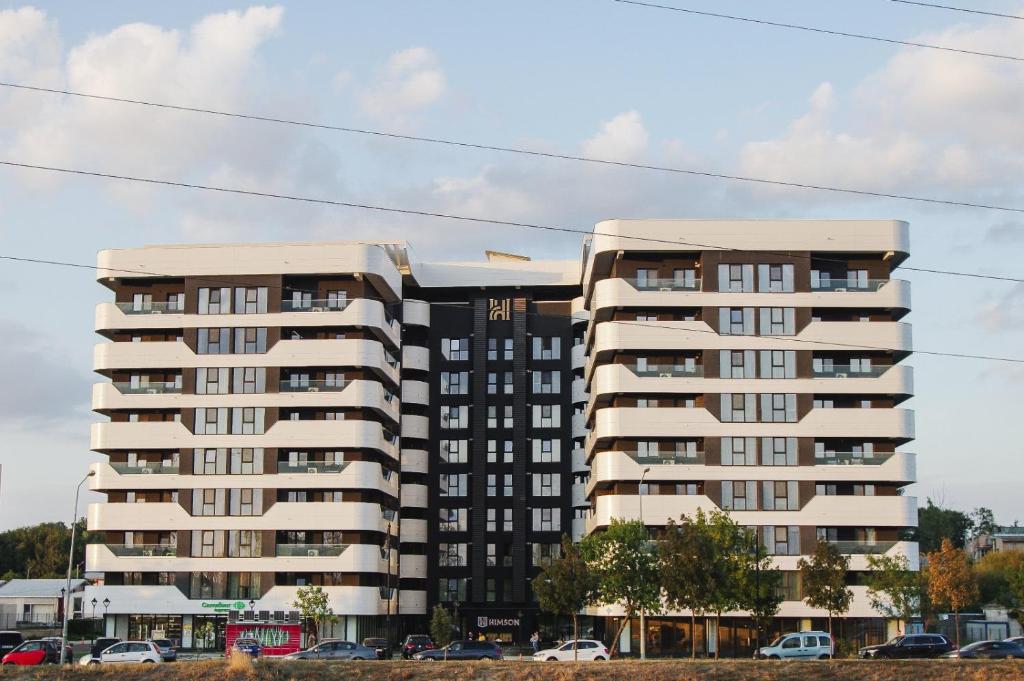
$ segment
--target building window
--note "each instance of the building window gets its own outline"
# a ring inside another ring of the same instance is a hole
[[[505,338],[503,341],[503,356],[504,360],[512,360],[514,355],[513,347],[514,347],[512,338]]]
[[[247,489],[231,489],[229,497],[230,501],[229,510],[229,515],[234,516],[257,516],[262,515],[263,511],[262,506],[262,489]]]
[[[696,289],[696,270],[691,268],[673,269],[673,287],[677,289]]]
[[[450,602],[457,601],[466,602],[468,578],[441,578],[439,581],[439,600],[443,602]]]
[[[509,532],[513,531],[513,525],[512,508],[504,508],[503,511],[503,532]]]
[[[720,398],[721,400],[721,422],[756,422],[756,395],[748,393],[722,393]]]
[[[497,428],[497,406],[491,405],[487,407],[487,422],[486,424],[487,428]]]
[[[463,508],[441,508],[439,511],[439,530],[449,532],[466,531],[468,528],[468,510]]]
[[[556,393],[560,393],[560,371],[532,371],[533,383],[533,392],[545,394]]]
[[[199,328],[197,331],[197,354],[228,354],[231,352],[230,343],[230,329],[226,328]]]
[[[559,405],[539,405],[535,404],[533,407],[533,427],[538,428],[557,428],[561,426],[560,416],[561,412]]]
[[[185,309],[185,298],[184,293],[171,293],[167,295],[167,309],[169,312],[174,311],[183,312]]]
[[[560,508],[532,508],[533,525],[532,528],[535,531],[560,531]]]
[[[871,373],[872,369],[872,360],[868,357],[863,357],[861,358],[851,358],[849,361],[849,369],[850,373]]]
[[[775,510],[780,511],[799,510],[798,481],[762,481],[762,510]]]
[[[486,602],[494,602],[497,600],[496,585],[496,580],[493,578],[486,578]]]
[[[756,481],[722,481],[722,508],[728,510],[756,510]]]
[[[772,555],[800,555],[800,528],[796,526],[765,526],[763,530],[764,546],[767,552]]]
[[[754,308],[750,307],[744,308],[719,308],[719,333],[722,335],[755,335],[754,320]]]
[[[874,484],[853,484],[853,496],[875,496],[876,488]]]
[[[782,335],[789,336],[795,334],[795,312],[794,308],[785,308],[773,307],[773,308],[760,308],[760,334],[766,336],[778,336]]]
[[[464,395],[468,394],[468,372],[441,372],[441,395]]]
[[[533,491],[533,495],[539,497],[551,497],[560,495],[560,474],[556,473],[532,473]]]
[[[193,530],[192,537],[191,557],[224,557],[224,536],[222,532],[211,530]]]
[[[239,314],[246,314],[267,313],[268,291],[268,287],[257,287],[253,288],[235,288],[235,312]]]
[[[491,532],[495,532],[497,523],[496,519],[497,513],[497,509],[493,508],[488,508],[486,518],[486,531]]]
[[[513,394],[513,372],[504,372],[503,377],[503,390],[504,394],[509,395]]]
[[[234,375],[234,385],[233,389],[235,393],[244,394],[261,394],[266,392],[266,368],[258,367],[244,367],[233,369]]]
[[[487,393],[492,395],[497,393],[497,374],[494,372],[488,372],[487,377]]]
[[[441,423],[441,428],[450,429],[463,429],[469,427],[469,405],[442,405],[440,409]]]
[[[764,437],[762,441],[761,465],[770,466],[798,466],[797,439],[792,437]]]
[[[229,410],[226,408],[206,408],[200,407],[195,409],[195,419],[193,432],[198,435],[228,434],[228,416]]]
[[[767,350],[761,350],[760,357],[761,366],[760,377],[764,379],[773,379],[796,378],[796,358],[795,351]]]
[[[453,361],[464,361],[469,360],[469,338],[442,338],[441,350],[443,358]]]
[[[756,438],[750,437],[745,438],[741,437],[723,437],[721,440],[721,465],[728,466],[756,465]]]
[[[763,292],[794,292],[794,266],[791,264],[760,264],[758,267],[758,291]]]
[[[854,289],[865,289],[869,288],[868,270],[849,270],[847,273],[847,287]]]
[[[487,360],[492,361],[497,361],[497,338],[487,338]]]
[[[497,561],[496,556],[497,555],[496,548],[496,544],[491,543],[487,545],[487,549],[486,566],[492,567],[496,566]]]
[[[196,394],[228,394],[229,383],[228,378],[230,369],[226,368],[196,368]]]
[[[439,567],[463,567],[467,565],[468,544],[462,543],[440,543],[438,547]]]
[[[532,564],[536,567],[548,567],[561,556],[561,545],[556,543],[532,543],[530,548],[532,557]]]
[[[231,312],[231,288],[198,288],[198,314],[202,315],[211,314],[227,314]]]
[[[193,495],[192,516],[220,516],[225,515],[225,510],[226,490],[222,489],[193,489]]]
[[[797,421],[796,399],[796,394],[761,394],[761,418],[762,422],[788,422],[792,423]]]
[[[497,463],[497,440],[487,440],[487,463]]]
[[[497,493],[497,489],[496,474],[487,474],[487,480],[486,495],[489,497],[495,497]]]
[[[231,434],[264,434],[265,411],[265,407],[249,407],[237,408],[232,408],[232,421]]]
[[[231,451],[231,474],[242,475],[263,474],[263,464],[264,452],[262,448],[233,448]]]
[[[658,270],[651,268],[638,268],[636,271],[636,289],[643,290],[657,287],[658,283]]]
[[[228,556],[241,558],[258,557],[262,557],[261,542],[261,532],[258,530],[232,530],[228,532]]]
[[[532,457],[532,461],[536,463],[555,463],[560,462],[560,440],[556,439],[533,439],[532,444],[533,452]]]
[[[503,463],[514,463],[514,458],[513,441],[509,440],[505,440],[503,443]]]
[[[443,497],[464,497],[467,493],[467,482],[468,474],[463,473],[455,474],[445,474],[440,474],[439,494]]]
[[[511,473],[503,474],[503,496],[507,497],[511,497],[513,492],[513,477]]]
[[[244,354],[265,353],[267,350],[267,329],[263,327],[257,328],[235,328],[235,343],[234,352],[237,354]]]
[[[718,268],[719,288],[719,292],[754,292],[754,268],[753,264],[719,264]]]
[[[227,473],[227,462],[228,458],[226,449],[194,449],[193,456],[193,475],[214,475]]]
[[[702,485],[698,483],[677,483],[675,486],[675,495],[684,495],[693,496],[703,494]]]
[[[549,360],[560,359],[561,337],[547,337],[533,336],[533,359],[538,360]]]
[[[440,456],[443,463],[462,464],[467,463],[468,459],[468,440],[440,440]]]
[[[505,405],[503,408],[503,426],[505,429],[509,429],[513,428],[513,405]]]
[[[755,354],[754,350],[740,351],[721,350],[720,353],[720,378],[726,378],[739,379],[756,377],[754,362],[755,362]]]

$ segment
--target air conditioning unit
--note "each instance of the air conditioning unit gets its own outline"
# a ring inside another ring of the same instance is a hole
[[[150,549],[143,549],[141,553],[142,556],[147,557],[152,557],[156,554],[154,554],[154,550]]]
[[[660,293],[661,292],[670,292],[674,289],[670,286],[663,286],[659,288]]]
[[[663,378],[667,378],[672,377],[672,372],[659,372],[658,376]]]
[[[849,374],[845,373],[837,373],[833,375],[836,378],[847,378]]]
[[[153,472],[152,469],[143,467],[139,469],[139,473],[142,474],[150,474]]]
[[[319,472],[317,468],[313,467],[308,467],[307,469],[307,473],[311,474],[315,474]]]
[[[312,386],[308,387],[308,392],[319,392],[319,387],[315,386]]]
[[[836,292],[847,292],[848,289],[844,287],[840,287],[838,288],[834,288],[833,291]]]
[[[307,552],[307,557],[319,557],[320,553],[319,550],[315,549],[308,549]]]

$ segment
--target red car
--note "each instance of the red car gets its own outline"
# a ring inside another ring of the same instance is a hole
[[[39,665],[50,662],[59,662],[59,653],[55,647],[45,641],[37,640],[31,640],[23,643],[2,658],[2,665]]]

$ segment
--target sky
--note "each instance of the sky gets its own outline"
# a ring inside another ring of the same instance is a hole
[[[0,2],[0,81],[392,132],[793,181],[1024,208],[1024,72],[1019,62],[801,32],[598,0],[312,2],[250,5],[209,0],[150,3],[109,0],[102,3],[44,2],[33,5]],[[911,266],[1022,277],[1024,217],[1019,213],[857,197],[489,152],[0,88],[0,159],[12,161],[583,229],[606,218],[897,218],[911,223]],[[420,259],[477,259],[487,248],[543,258],[577,258],[581,244],[576,236],[103,180],[0,167],[0,254],[93,265],[98,250],[156,243],[369,239],[408,239]],[[71,518],[75,486],[98,456],[89,450],[90,407],[94,306],[110,297],[88,269],[0,261],[0,528]],[[1020,411],[1024,364],[914,355],[916,440],[903,449],[918,453],[918,481],[907,493],[966,510],[987,505],[1004,524],[1024,517],[1019,501],[1024,424]],[[1024,57],[1024,21],[910,6],[885,0],[822,3],[814,0],[664,0],[676,6]],[[914,341],[919,350],[1024,358],[1024,284],[897,271],[912,282]],[[1024,16],[1024,1],[962,0],[963,6]]]

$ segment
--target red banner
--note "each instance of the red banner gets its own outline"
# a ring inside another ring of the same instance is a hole
[[[230,656],[235,640],[239,638],[254,638],[262,645],[262,654],[266,656],[278,656],[300,651],[302,639],[301,626],[297,624],[234,623],[227,624],[225,634],[226,654]]]

